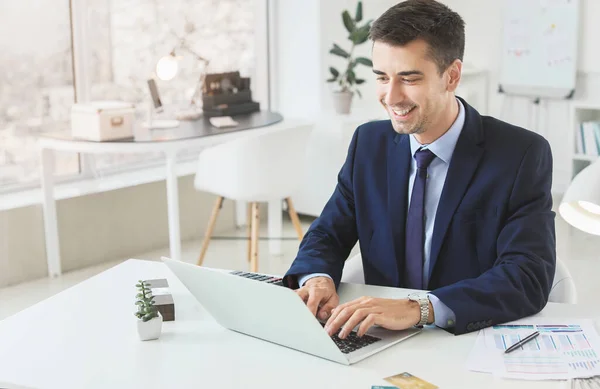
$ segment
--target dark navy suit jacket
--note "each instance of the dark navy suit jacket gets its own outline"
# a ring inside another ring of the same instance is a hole
[[[535,314],[546,305],[554,276],[556,259],[554,213],[551,209],[552,156],[548,142],[537,134],[487,116],[482,116],[462,99],[466,112],[465,123],[453,154],[437,211],[431,246],[428,289],[456,314],[455,327],[448,330],[460,334]],[[313,223],[301,242],[298,254],[284,279],[286,286],[297,288],[297,276],[312,273],[327,273],[339,285],[344,263],[355,244],[359,240],[366,284],[402,287],[402,270],[404,266],[405,227],[408,204],[408,182],[411,159],[409,137],[395,132],[389,120],[365,123],[356,130],[349,147],[347,158],[339,174],[336,189],[320,215]]]

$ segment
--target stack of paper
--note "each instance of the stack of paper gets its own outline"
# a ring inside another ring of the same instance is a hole
[[[600,374],[600,339],[591,320],[570,321],[568,325],[563,321],[549,321],[542,324],[524,320],[503,325],[499,325],[487,328],[479,332],[476,342],[467,363],[470,370],[490,373],[507,378],[535,380],[556,379],[567,379],[589,377]],[[513,352],[505,354],[506,349],[517,342],[535,331],[539,331],[540,335]]]

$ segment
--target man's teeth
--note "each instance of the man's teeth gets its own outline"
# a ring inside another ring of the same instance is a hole
[[[396,110],[392,109],[395,114],[400,116],[404,116],[408,114],[414,107],[409,108],[404,110]]]

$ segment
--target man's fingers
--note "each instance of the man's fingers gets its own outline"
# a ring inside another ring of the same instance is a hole
[[[331,317],[326,324],[325,328],[330,336],[336,333],[348,320],[354,313],[358,309],[358,305],[353,305],[355,306],[350,306],[345,308],[340,311],[338,311],[336,315]]]
[[[353,329],[357,326],[371,313],[372,313],[372,309],[364,308],[357,308],[354,312],[346,322],[343,326],[342,330],[340,331],[339,338],[344,339],[348,336]]]
[[[377,318],[377,314],[373,313],[370,313],[362,322],[358,330],[357,335],[361,338],[368,330],[370,328],[374,325],[378,323],[376,323]]]
[[[349,302],[339,305],[333,309],[329,318],[326,324],[326,326],[328,326],[335,321],[338,316],[344,309],[360,304],[363,298],[359,298]]]
[[[318,292],[312,291],[313,292],[309,292],[309,294],[308,299],[306,304],[308,308],[313,315],[314,316],[316,316],[319,304],[321,300],[321,299]]]
[[[318,317],[322,320],[326,320],[331,315],[331,311],[337,306],[339,302],[339,298],[337,294],[338,293],[334,293],[320,309],[319,308]]]
[[[304,302],[306,302],[309,296],[308,288],[304,287],[301,288],[296,290],[296,292]]]

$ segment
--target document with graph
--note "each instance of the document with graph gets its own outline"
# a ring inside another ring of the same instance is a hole
[[[591,320],[579,320],[561,321],[545,319],[546,323],[541,323],[524,320],[490,327],[479,332],[475,345],[469,357],[467,366],[470,370],[490,373],[508,378],[527,379],[534,380],[579,378],[600,375],[600,338]],[[536,331],[540,332],[538,336],[506,355],[505,350]]]

